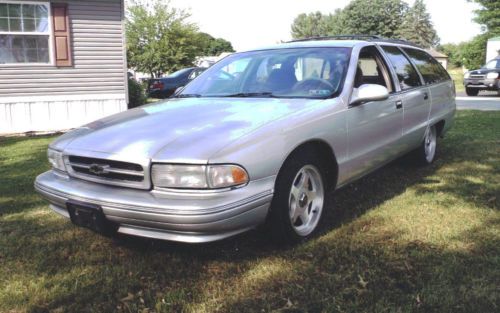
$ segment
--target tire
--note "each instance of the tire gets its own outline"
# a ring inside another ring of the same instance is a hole
[[[326,200],[327,182],[326,178],[327,168],[324,161],[317,155],[311,152],[299,152],[289,157],[283,166],[277,178],[275,189],[275,193],[268,218],[268,227],[275,242],[281,244],[294,244],[302,242],[314,236],[320,227]]]
[[[477,96],[479,93],[479,89],[467,88],[466,89],[466,94],[469,96]]]
[[[417,165],[427,165],[431,164],[435,160],[437,147],[437,129],[435,125],[429,127],[426,131],[423,142],[421,144],[413,153],[414,160]]]

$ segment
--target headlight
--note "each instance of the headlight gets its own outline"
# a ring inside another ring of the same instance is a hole
[[[492,73],[488,73],[486,77],[488,79],[494,79],[498,78],[499,74],[500,73],[490,72]]]
[[[154,164],[152,168],[152,176],[153,184],[158,187],[169,188],[198,189],[215,189],[232,187],[242,185],[248,183],[248,174],[242,167],[235,165],[181,165],[159,164]]]
[[[468,73],[465,73],[464,78],[467,79],[470,77],[470,72],[466,72]]]
[[[60,171],[66,172],[65,164],[64,163],[63,156],[62,152],[55,150],[49,148],[47,153],[48,155],[48,159],[53,168]]]

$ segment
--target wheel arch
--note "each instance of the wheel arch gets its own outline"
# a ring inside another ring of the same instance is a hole
[[[436,127],[437,134],[437,137],[442,137],[445,124],[446,123],[444,119],[442,120],[440,120],[435,123],[434,122],[434,126]]]
[[[294,147],[286,156],[283,161],[279,170],[278,175],[281,173],[287,161],[294,157],[297,153],[308,152],[312,152],[319,155],[325,162],[328,166],[328,171],[326,174],[328,188],[334,189],[336,187],[338,180],[339,167],[338,165],[337,158],[333,149],[330,144],[325,141],[321,139],[312,139],[301,143]]]

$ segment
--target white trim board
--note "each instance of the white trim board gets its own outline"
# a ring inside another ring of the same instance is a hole
[[[36,101],[19,101],[18,97],[16,102],[0,103],[0,134],[7,134],[31,132],[45,132],[66,130],[74,128],[104,117],[127,110],[127,105],[123,94],[112,99],[108,97],[102,97],[102,99],[94,99],[97,97],[74,97],[75,101],[70,99],[66,96],[61,99],[54,99],[54,97],[47,97],[51,100],[41,100],[37,97],[30,97],[38,99]]]
[[[68,101],[78,101],[101,100],[125,100],[127,96],[123,93],[116,94],[92,94],[70,95],[58,95],[36,96],[26,96],[4,97],[0,97],[0,103],[16,103],[39,102],[45,102]]]

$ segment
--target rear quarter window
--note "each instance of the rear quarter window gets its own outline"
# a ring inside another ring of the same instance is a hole
[[[413,62],[422,76],[426,84],[428,85],[441,82],[446,81],[451,79],[449,75],[439,62],[427,53],[423,51],[415,49],[407,48],[402,48],[407,54]]]

